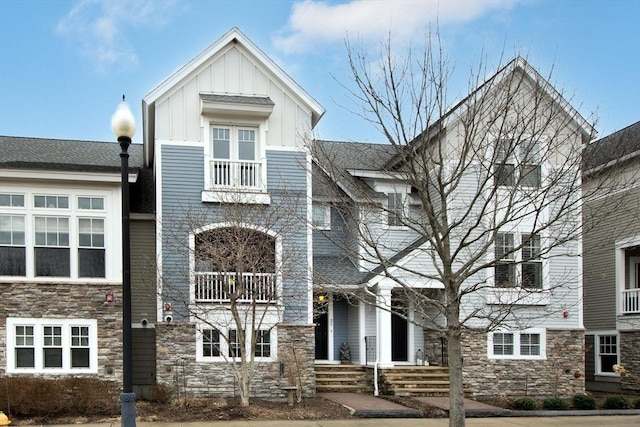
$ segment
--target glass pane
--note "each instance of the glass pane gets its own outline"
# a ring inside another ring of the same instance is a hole
[[[514,264],[510,263],[500,263],[495,266],[495,279],[494,277],[496,287],[515,287],[515,268]]]
[[[79,221],[79,232],[82,233],[90,233],[91,231],[91,220],[86,218],[80,218]]]
[[[0,194],[0,206],[11,206],[11,196],[8,194]]]
[[[37,208],[42,208],[46,206],[46,200],[45,196],[34,196],[34,206]]]
[[[244,129],[240,129],[238,132],[239,156],[239,160],[255,160],[255,130]]]
[[[80,234],[79,235],[79,246],[84,247],[91,247],[91,234],[88,234],[82,233]]]
[[[70,253],[68,248],[55,248],[39,247],[34,249],[35,257],[35,270],[36,276],[61,277],[70,277],[70,264],[69,255]]]
[[[24,207],[24,195],[13,195],[12,198],[12,206],[19,207]]]
[[[613,365],[618,364],[617,355],[601,355],[600,358],[600,366],[601,372],[614,372]]]
[[[522,264],[522,287],[540,289],[538,288],[542,288],[542,266],[540,262],[527,262]]]
[[[230,159],[230,150],[229,129],[219,128],[213,128],[213,157],[219,159]]]
[[[90,367],[89,361],[90,349],[86,348],[71,348],[71,368],[86,368]]]
[[[92,198],[91,201],[91,208],[95,210],[103,210],[104,208],[104,199],[102,198]]]
[[[524,187],[536,187],[536,188],[541,186],[541,167],[538,165],[523,165],[522,168],[520,185]]]
[[[78,208],[81,209],[91,209],[91,199],[88,197],[79,197],[78,200]]]
[[[78,249],[79,263],[79,277],[86,278],[105,278],[105,253],[104,249]]]
[[[16,348],[15,350],[16,368],[35,368],[35,357],[34,353],[35,353],[33,348]]]
[[[94,234],[93,237],[93,247],[104,247],[104,234]]]
[[[69,198],[65,196],[60,196],[62,197],[58,197],[58,208],[68,209],[67,208],[69,207]]]
[[[62,368],[62,348],[44,348],[43,351],[43,359],[45,368]]]

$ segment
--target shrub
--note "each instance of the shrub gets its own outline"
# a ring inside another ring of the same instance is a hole
[[[597,404],[596,400],[593,396],[585,394],[577,394],[574,396],[573,403],[575,408],[581,410],[592,410],[597,408]]]
[[[568,409],[569,406],[567,402],[563,399],[556,397],[550,397],[552,398],[547,398],[543,400],[542,404],[544,409],[549,410],[564,410]]]
[[[537,401],[533,398],[529,397],[523,397],[515,399],[512,403],[514,409],[519,410],[529,411],[537,409],[538,405]]]
[[[628,409],[632,408],[630,400],[623,396],[610,396],[606,398],[602,408],[609,409]]]
[[[152,402],[167,404],[171,402],[173,395],[172,391],[170,387],[164,384],[155,384],[152,389]]]
[[[638,398],[633,401],[633,405],[634,409],[640,409],[640,398]]]

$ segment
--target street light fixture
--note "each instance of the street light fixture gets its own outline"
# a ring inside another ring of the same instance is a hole
[[[121,408],[121,427],[136,427],[136,419],[135,394],[133,390],[133,384],[132,373],[133,369],[132,350],[132,335],[131,296],[130,253],[130,226],[129,217],[130,211],[129,200],[128,161],[129,157],[128,149],[136,129],[134,118],[123,95],[122,100],[111,120],[112,129],[122,150],[120,154],[121,162],[122,208],[122,265],[123,279],[122,283],[123,331],[123,391],[120,396]]]

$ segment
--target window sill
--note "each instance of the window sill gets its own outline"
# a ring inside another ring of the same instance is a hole
[[[237,191],[219,190],[212,189],[210,190],[203,190],[201,194],[202,198],[202,202],[207,203],[249,204],[260,204],[267,205],[271,204],[271,198],[269,193],[263,192],[250,192],[238,190]]]
[[[545,290],[531,290],[520,288],[494,288],[487,290],[487,304],[494,305],[524,305],[537,306],[548,305],[550,302],[550,292]]]

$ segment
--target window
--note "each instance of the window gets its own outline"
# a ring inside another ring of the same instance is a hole
[[[221,187],[244,188],[257,188],[262,186],[262,175],[261,164],[256,161],[258,145],[257,137],[258,133],[257,128],[232,126],[228,127],[222,127],[216,126],[211,129],[212,146],[211,185]]]
[[[256,331],[257,337],[256,335],[255,357],[270,357],[271,349],[270,330],[260,330]]]
[[[29,319],[7,318],[7,373],[44,373],[57,374],[80,373],[97,373],[97,321],[92,319]]]
[[[318,229],[325,230],[331,230],[331,209],[330,205],[324,204],[319,204],[313,203],[312,208],[312,216],[313,226]]]
[[[540,187],[542,181],[538,142],[531,139],[516,140],[507,138],[496,141],[496,150],[494,158],[494,180],[496,185],[503,186],[512,186],[517,185],[523,187]]]
[[[488,334],[488,357],[491,359],[545,359],[545,349],[546,331],[542,329],[531,329],[531,330],[507,332],[493,332]]]
[[[116,266],[109,268],[107,262],[108,239],[117,239],[107,235],[108,213],[106,207],[107,197],[96,195],[67,195],[32,193],[27,192],[19,194],[0,193],[0,276],[75,278],[93,278],[104,279]]]
[[[216,329],[203,329],[202,332],[202,353],[203,357],[207,358],[214,357],[221,357],[220,348],[220,332]]]
[[[539,256],[540,252],[540,236],[536,234],[525,234],[521,235],[522,243],[522,247],[520,251],[514,250],[516,234],[511,233],[497,233],[495,240],[495,256],[496,262],[494,270],[494,283],[496,287],[503,288],[507,288],[520,287],[530,289],[542,289],[542,261]]]
[[[602,335],[598,337],[598,349],[597,354],[599,365],[598,373],[614,373],[613,365],[618,364],[617,343],[617,335]]]
[[[228,355],[230,357],[241,357],[241,350],[238,331],[231,328],[228,335],[228,346],[229,350]]]
[[[18,215],[0,215],[0,275],[13,276],[26,276],[25,246],[25,220],[24,216]]]
[[[402,226],[404,218],[404,202],[402,193],[388,193],[387,209],[388,215],[388,226]]]

